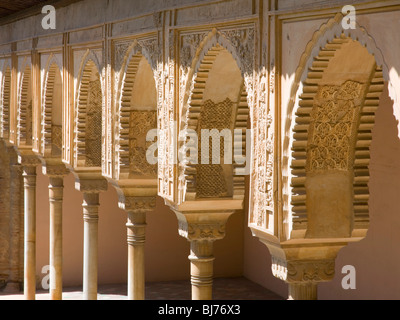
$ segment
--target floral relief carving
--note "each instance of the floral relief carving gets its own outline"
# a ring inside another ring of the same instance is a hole
[[[313,121],[310,130],[310,138],[308,148],[308,159],[307,170],[308,172],[320,170],[348,170],[352,165],[352,160],[354,156],[350,153],[355,138],[354,133],[354,125],[357,124],[360,112],[361,104],[365,89],[363,84],[353,81],[348,81],[339,86],[333,85],[324,85],[320,87],[314,101],[314,107],[312,115]]]
[[[130,170],[132,175],[157,175],[157,165],[153,165],[148,162],[146,158],[146,152],[152,143],[153,142],[146,142],[146,136],[149,131],[155,129],[157,126],[157,111],[131,111],[130,132],[130,162],[131,168]]]

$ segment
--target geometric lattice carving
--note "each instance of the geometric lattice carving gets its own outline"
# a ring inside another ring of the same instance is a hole
[[[51,136],[52,156],[61,156],[62,148],[62,126],[58,126],[53,124],[51,128],[52,131]]]
[[[213,148],[213,144],[209,143],[209,164],[203,164],[201,163],[197,165],[197,174],[196,189],[198,198],[217,197],[225,197],[229,195],[228,188],[224,173],[223,166],[219,164],[212,164],[221,159],[215,159],[216,156],[222,158],[224,154],[224,141],[221,141],[220,146],[219,155],[214,155],[212,150]],[[212,139],[216,134],[218,139],[220,139],[219,132],[225,129],[230,129],[232,125],[233,102],[228,98],[224,101],[217,104],[210,100],[205,101],[201,109],[201,117],[200,117],[198,133],[199,137],[199,161],[201,161],[201,153],[202,149],[201,142],[201,130],[205,129],[212,130],[217,129],[219,133],[215,132],[211,133],[211,137]]]
[[[149,131],[157,128],[157,111],[132,111],[130,117],[130,153],[130,175],[157,175],[158,166],[150,164],[147,160],[146,156],[146,152],[153,142],[146,142],[146,136]]]
[[[90,81],[89,84],[87,111],[86,132],[86,167],[101,167],[102,151],[102,93],[100,80]]]

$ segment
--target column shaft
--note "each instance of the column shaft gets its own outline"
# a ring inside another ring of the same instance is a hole
[[[192,300],[212,300],[213,271],[213,263],[215,259],[213,255],[213,242],[205,240],[191,240],[191,255],[188,257],[191,262],[191,273],[192,295]]]
[[[146,213],[140,213],[128,212],[127,232],[128,240],[127,238],[128,246],[128,300],[145,300],[145,272],[144,249],[145,239],[146,217]]]
[[[83,193],[84,200],[83,204],[84,226],[84,262],[83,285],[84,300],[97,300],[98,278],[98,223],[99,215],[98,217],[99,203],[99,193]]]
[[[36,166],[23,166],[24,190],[24,240],[25,244],[24,249],[24,294],[26,300],[35,300],[36,288]]]
[[[63,177],[51,177],[50,180],[49,190],[50,210],[50,294],[51,300],[62,300],[62,265],[63,261],[62,252],[62,215],[63,193]]]
[[[317,300],[318,296],[317,292],[317,288],[318,284],[316,283],[289,283],[289,300]]]

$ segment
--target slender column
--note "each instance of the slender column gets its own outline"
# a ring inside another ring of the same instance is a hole
[[[213,255],[213,241],[198,241],[194,240],[196,241],[191,241],[191,255],[188,257],[191,262],[191,274],[192,296],[192,300],[212,300],[213,272],[213,264],[215,259]]]
[[[316,300],[318,299],[317,288],[317,283],[313,283],[310,282],[306,283],[289,283],[289,300]]]
[[[24,292],[26,300],[35,300],[36,288],[36,166],[23,166],[24,192],[24,212],[25,216],[24,221],[24,239],[25,244],[24,251]]]
[[[62,250],[62,216],[63,194],[63,177],[50,177],[49,191],[50,211],[50,294],[51,300],[62,300],[62,292],[63,288],[62,281],[62,265],[63,261]]]
[[[23,194],[22,192],[23,188],[22,169],[21,165],[15,163],[12,164],[10,169],[11,175],[10,177],[12,182],[10,193],[10,209],[11,221],[10,226],[11,230],[10,251],[10,269],[9,280],[6,288],[3,292],[12,293],[16,293],[20,292],[23,281],[23,257],[22,252],[24,247],[23,242],[23,222],[24,217],[22,208],[23,198]],[[10,154],[13,151],[9,150]]]
[[[98,213],[100,204],[99,203],[99,193],[83,193],[83,199],[84,197],[83,205],[84,227],[84,262],[83,285],[84,300],[97,300],[98,276],[98,220],[99,218]]]
[[[137,191],[128,187],[121,189],[117,188],[120,196],[119,203],[120,208],[126,210],[128,217],[126,226],[127,228],[128,260],[128,300],[145,300],[145,250],[146,214],[154,210],[156,206],[156,196],[125,196],[126,193],[131,195]]]
[[[107,190],[108,185],[107,180],[103,179],[100,173],[88,172],[83,171],[78,173],[75,188],[83,193],[83,205],[84,233],[83,285],[83,295],[85,300],[97,300],[98,276],[98,231],[99,209],[99,197],[100,193]]]
[[[146,217],[146,213],[142,213],[128,212],[127,232],[128,254],[128,300],[145,300],[145,270],[144,251],[145,239]]]

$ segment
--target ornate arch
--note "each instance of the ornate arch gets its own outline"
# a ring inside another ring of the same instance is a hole
[[[354,177],[353,186],[354,196],[353,201],[355,229],[366,230],[369,218],[368,206],[369,194],[368,184],[369,180],[369,148],[372,138],[371,132],[374,122],[375,112],[379,104],[379,98],[383,90],[385,78],[390,82],[388,70],[381,51],[377,48],[375,42],[365,29],[359,26],[356,30],[343,30],[340,23],[343,16],[339,15],[322,26],[320,30],[314,34],[313,40],[309,43],[306,50],[301,59],[300,67],[296,70],[295,81],[292,90],[292,96],[289,106],[285,130],[284,153],[284,172],[289,172],[284,189],[288,200],[287,204],[292,206],[292,210],[286,213],[293,222],[293,229],[302,235],[302,230],[306,230],[308,221],[306,207],[307,200],[306,185],[306,174],[310,169],[310,143],[317,150],[310,138],[317,122],[314,105],[315,99],[321,101],[321,94],[325,97],[330,95],[323,92],[326,88],[319,83],[327,67],[337,51],[341,49],[343,45],[351,41],[357,41],[365,47],[374,57],[377,64],[369,83],[365,88],[365,96],[361,106],[358,125],[355,129],[354,145],[353,156],[349,156],[348,166],[354,167]],[[346,82],[343,86],[357,86],[356,83]],[[343,88],[337,88],[340,93]],[[288,167],[290,162],[292,171]]]
[[[30,61],[26,58],[22,65],[20,77],[18,87],[17,112],[17,141],[19,146],[30,146],[32,143],[32,101],[28,102],[30,91],[29,93],[29,88],[31,85],[32,70],[31,68]]]
[[[80,89],[86,68],[89,62],[93,64],[98,72],[100,77],[102,89],[103,93],[105,90],[104,85],[102,79],[104,78],[102,73],[103,69],[103,65],[94,51],[88,49],[85,53],[81,60],[78,73],[77,78],[78,87],[76,92],[75,101],[78,101],[78,97],[80,93]]]
[[[135,44],[133,44],[123,65],[120,78],[120,90],[118,90],[118,95],[116,115],[117,120],[115,136],[116,138],[116,150],[117,156],[116,170],[118,178],[128,178],[130,173],[131,157],[132,148],[130,144],[131,138],[131,130],[132,112],[131,99],[141,62],[145,59],[152,69],[153,74],[154,86],[156,89],[155,71],[147,57],[142,54],[142,47]],[[138,119],[135,119],[136,125],[135,123],[137,133],[147,133],[148,130],[153,129],[157,127],[156,123],[151,127],[151,123],[157,120],[157,105],[156,105],[152,114],[148,112],[138,113],[137,115]],[[142,161],[143,170],[146,171],[147,165]]]
[[[187,80],[185,94],[181,99],[181,119],[180,127],[186,134],[186,139],[191,139],[191,132],[196,131],[198,127],[204,101],[204,93],[209,74],[213,69],[214,63],[221,52],[229,52],[237,64],[242,76],[243,81],[238,104],[236,110],[234,110],[235,116],[233,125],[234,129],[242,130],[242,144],[246,146],[246,137],[245,133],[250,112],[249,108],[254,102],[253,96],[254,62],[254,29],[247,29],[233,30],[218,32],[215,28],[200,44],[187,75]],[[197,189],[198,173],[196,164],[191,164],[186,154],[186,150],[180,146],[180,151],[184,159],[180,164],[179,191],[181,192],[180,199],[195,199],[198,195]],[[233,198],[238,199],[244,198],[244,185],[245,181],[244,177],[235,173],[240,166],[235,164],[233,172],[234,179],[233,188]],[[187,62],[181,61],[182,66],[191,65]]]
[[[41,124],[41,149],[43,154],[51,155],[52,151],[52,147],[54,140],[60,141],[62,145],[62,131],[57,132],[57,137],[53,136],[54,132],[52,123],[53,101],[54,91],[54,87],[57,73],[58,71],[62,80],[62,66],[58,60],[57,57],[52,54],[50,57],[46,66],[44,78],[42,97]]]
[[[200,79],[201,75],[206,76],[210,69],[209,67],[204,68],[207,60],[212,53],[212,49],[218,47],[223,48],[229,52],[235,60],[242,74],[248,94],[251,95],[248,99],[253,98],[254,87],[253,82],[255,68],[255,30],[252,26],[247,28],[220,30],[214,29],[206,35],[202,35],[191,44],[195,46],[198,45],[194,55],[188,54],[180,60],[181,67],[188,69],[187,74],[182,76],[187,82],[184,84],[185,90],[182,96],[180,117],[181,121],[180,128],[186,128],[188,119],[187,114],[190,113],[191,100],[195,91],[195,85],[196,79]],[[249,100],[249,104],[251,107],[255,101]],[[185,54],[181,52],[181,56],[185,56]],[[200,74],[204,72],[207,74]]]
[[[104,101],[101,77],[100,72],[96,63],[87,56],[87,61],[81,73],[80,81],[77,98],[75,114],[74,147],[74,151],[75,165],[79,167],[100,167],[101,165],[102,152],[99,152],[98,148],[101,149],[102,139],[102,129],[98,132],[93,128],[89,128],[97,132],[93,132],[93,136],[101,137],[100,144],[88,144],[87,142],[89,133],[86,131],[90,126],[86,125],[91,118],[89,107],[89,103],[92,101],[91,93],[97,99],[101,101],[101,105],[99,109],[94,112],[94,116],[98,118],[98,122],[102,123],[102,116]],[[97,72],[99,80],[91,81],[92,75]],[[94,148],[95,149],[93,154],[88,153],[87,147]],[[91,157],[97,158],[96,159],[89,161]],[[99,83],[93,83],[97,81]]]
[[[0,85],[1,85],[0,100],[0,117],[1,123],[0,127],[1,133],[1,137],[5,139],[9,139],[10,123],[10,111],[11,79],[11,67],[8,61],[5,61],[2,72],[2,77]]]

